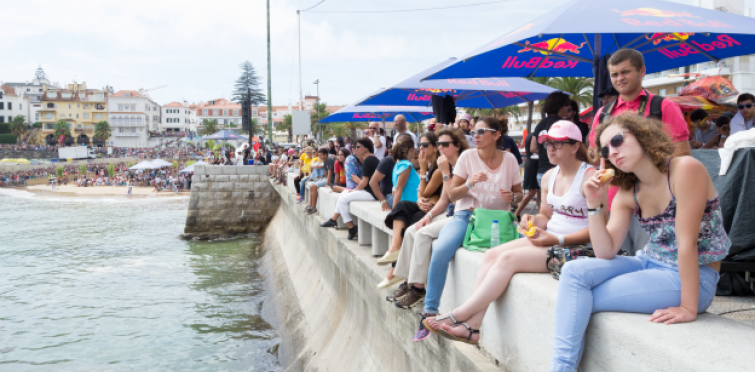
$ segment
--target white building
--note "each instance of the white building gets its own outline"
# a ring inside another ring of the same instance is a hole
[[[41,121],[41,117],[39,111],[42,107],[41,102],[43,93],[45,89],[45,85],[50,89],[60,89],[57,83],[51,83],[41,67],[38,67],[35,73],[35,77],[33,80],[24,82],[7,82],[5,85],[12,87],[18,97],[28,97],[29,105],[27,112],[24,116],[26,116],[29,123],[33,123]]]
[[[8,123],[17,116],[21,116],[24,117],[25,123],[29,123],[30,111],[30,102],[29,98],[22,95],[17,94],[15,89],[8,85],[0,85],[0,123]]]
[[[108,115],[111,128],[111,145],[118,147],[143,147],[147,146],[149,135],[148,131],[159,131],[161,112],[160,105],[151,100],[147,95],[142,92],[130,90],[122,90],[109,95],[109,101],[108,105],[109,111]]]
[[[168,132],[181,132],[196,131],[197,121],[197,116],[196,109],[191,107],[187,102],[181,103],[177,102],[173,102],[161,107],[161,131]],[[195,107],[195,105],[190,105]]]

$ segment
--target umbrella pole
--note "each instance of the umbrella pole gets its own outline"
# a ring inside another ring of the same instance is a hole
[[[382,122],[382,126],[383,130],[386,134],[386,139],[388,136],[386,129],[386,126],[385,115],[381,115]]]
[[[527,128],[527,132],[531,134],[532,119],[534,106],[534,102],[530,101],[529,103],[528,101],[528,113]]]

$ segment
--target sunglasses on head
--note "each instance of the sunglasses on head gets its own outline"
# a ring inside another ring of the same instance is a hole
[[[420,146],[427,148],[430,144],[429,142],[422,142],[421,141]]]
[[[438,142],[438,145],[442,147],[447,148],[453,143],[451,142]]]
[[[609,146],[614,148],[618,148],[625,142],[624,134],[628,133],[630,132],[624,131],[619,133],[610,139],[609,144],[605,146],[601,150],[601,156],[606,159],[609,159],[610,151]]]
[[[752,103],[747,103],[749,104],[738,105],[738,108],[741,110],[745,108],[752,108],[754,104]]]
[[[489,128],[480,128],[474,130],[473,133],[477,135],[482,136],[485,134],[485,131],[489,131],[493,133],[497,132],[497,130]]]

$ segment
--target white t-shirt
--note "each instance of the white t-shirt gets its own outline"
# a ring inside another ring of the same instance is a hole
[[[375,140],[374,136],[372,137],[370,137],[370,138],[375,146],[373,155],[380,160],[384,159],[386,147],[386,138],[383,136],[378,136],[382,145],[379,149],[375,144]]]
[[[413,147],[417,148],[419,147],[419,143],[416,135],[412,132],[408,130],[405,133],[410,134],[414,142],[415,146]],[[398,130],[394,135],[393,140],[393,142],[395,145],[397,137],[404,133],[399,133]]]

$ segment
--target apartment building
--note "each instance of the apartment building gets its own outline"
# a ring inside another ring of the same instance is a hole
[[[196,127],[201,129],[203,120],[216,120],[219,127],[230,129],[240,129],[242,120],[241,105],[223,98],[212,100],[197,105],[196,110]]]
[[[149,138],[148,131],[159,131],[161,122],[161,107],[142,91],[128,90],[121,90],[117,92],[109,95],[109,122],[111,129],[111,133],[110,144],[117,147],[145,147]]]
[[[17,116],[21,116],[24,117],[24,121],[28,123],[30,115],[30,99],[26,96],[17,94],[15,89],[8,85],[0,85],[0,123],[8,123]]]
[[[181,103],[177,102],[172,102],[161,107],[161,131],[168,132],[183,132],[196,131],[197,119],[196,105],[190,105],[186,102]]]
[[[106,88],[100,89],[88,89],[85,82],[79,83],[75,82],[67,85],[66,89],[57,88],[43,84],[43,93],[41,97],[41,107],[38,111],[40,115],[40,121],[43,125],[43,132],[46,136],[46,142],[54,144],[58,142],[53,133],[56,122],[63,120],[69,125],[72,136],[65,139],[66,145],[81,144],[89,144],[93,142],[94,124],[103,120],[107,120],[108,107],[108,92]]]
[[[7,82],[5,85],[12,87],[18,97],[23,97],[28,98],[29,102],[28,113],[28,117],[27,121],[30,123],[39,122],[41,121],[41,115],[39,111],[42,107],[41,103],[45,85],[52,88],[59,89],[58,84],[50,82],[41,66],[36,69],[34,80],[23,82]]]

